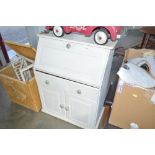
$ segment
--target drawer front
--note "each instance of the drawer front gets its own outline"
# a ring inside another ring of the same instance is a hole
[[[62,88],[65,86],[57,80],[57,77],[56,79],[52,77],[54,77],[54,76],[47,74],[41,72],[35,71],[36,78],[38,85],[40,85],[42,88],[50,90],[53,89],[59,89],[59,91],[62,91]]]
[[[99,89],[88,86],[74,82],[70,81],[66,81],[66,90],[68,94],[69,95],[74,96],[78,98],[84,98],[90,101],[92,101],[96,103],[98,102],[99,96]]]
[[[56,89],[60,91],[61,92],[65,93],[67,95],[71,95],[75,96],[79,98],[86,98],[91,101],[98,102],[99,96],[99,89],[92,87],[81,84],[80,84],[76,82],[71,81],[60,78],[50,75],[44,73],[36,72],[35,71],[37,82],[38,80],[38,84],[41,85],[42,88],[52,90],[52,89]],[[39,76],[39,81],[38,79]]]
[[[98,86],[101,81],[101,79],[104,74],[108,59],[110,51],[106,49],[101,48],[93,47],[86,45],[69,41],[54,39],[40,38],[38,48],[38,52],[37,54],[35,68],[49,73],[77,81],[91,85],[96,86]]]

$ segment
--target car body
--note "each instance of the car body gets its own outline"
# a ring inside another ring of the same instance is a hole
[[[84,34],[86,36],[91,36],[95,30],[96,31],[102,30],[106,33],[108,40],[109,38],[113,41],[115,41],[120,34],[122,30],[122,27],[120,26],[61,26],[62,30],[63,28],[64,33],[68,33],[67,34],[72,32],[76,32]],[[46,26],[46,30],[52,30],[56,27],[54,26]],[[63,36],[63,33],[61,36],[57,36],[57,35],[55,36],[59,37]],[[55,30],[55,32],[54,35],[56,32]]]

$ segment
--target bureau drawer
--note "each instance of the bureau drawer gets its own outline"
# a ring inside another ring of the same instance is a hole
[[[63,89],[65,86],[65,85],[60,78],[58,78],[54,76],[44,73],[36,71],[35,70],[36,79],[39,86],[41,86],[41,88],[46,89],[52,90],[56,90],[63,91]]]
[[[70,81],[66,81],[66,86],[68,90],[67,89],[68,94],[69,94],[78,98],[81,98],[89,100],[94,102],[98,102],[99,98],[99,89],[92,87],[81,84],[74,82]]]
[[[87,99],[91,101],[98,102],[99,98],[99,89],[92,87],[81,84],[80,84],[76,82],[71,81],[57,77],[43,73],[39,72],[36,72],[36,77],[38,84],[39,85],[44,89],[56,90],[62,92],[66,95],[70,95],[75,96],[79,98],[83,98]]]
[[[38,47],[38,53],[36,59],[35,68],[51,74],[69,79],[90,85],[97,87],[101,84],[102,78],[105,72],[105,71],[110,53],[110,50],[109,50],[102,48],[94,47],[77,43],[70,41],[69,41],[54,39],[41,38]]]

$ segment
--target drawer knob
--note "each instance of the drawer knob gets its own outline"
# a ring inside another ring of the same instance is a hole
[[[65,107],[65,110],[68,111],[69,111],[69,106]]]
[[[71,44],[67,43],[69,44],[66,44],[66,48],[69,49],[71,48]]]
[[[50,83],[49,80],[46,80],[45,83],[47,85],[51,84]]]
[[[82,94],[81,90],[79,88],[77,91],[77,94],[80,94],[78,95]]]
[[[60,108],[63,109],[64,109],[64,105],[62,104],[60,104]]]

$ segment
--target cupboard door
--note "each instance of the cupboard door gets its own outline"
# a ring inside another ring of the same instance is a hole
[[[49,112],[52,114],[58,115],[61,116],[65,116],[65,111],[64,109],[65,107],[63,96],[61,93],[56,90],[53,90],[43,89],[43,93],[42,91],[44,103],[43,109],[44,111],[44,108]]]
[[[70,120],[79,124],[86,128],[94,128],[96,124],[95,121],[95,116],[97,109],[97,105],[92,102],[86,99],[76,97],[71,95],[67,97],[67,105],[65,109],[66,111],[67,109],[67,116]]]
[[[68,81],[66,81],[66,93],[65,97],[66,107],[65,109],[67,113],[66,113],[68,118],[74,122],[78,123],[82,126],[86,128],[90,128],[95,127],[96,114],[98,105],[99,95],[99,89],[88,86],[74,82]]]
[[[61,87],[60,88],[58,83],[57,85],[57,81],[53,80],[52,77],[52,76],[41,73],[36,73],[37,75],[36,79],[38,84],[39,89],[41,97],[43,110],[44,112],[48,111],[47,112],[52,114],[61,116],[65,116],[65,107],[64,94]]]

